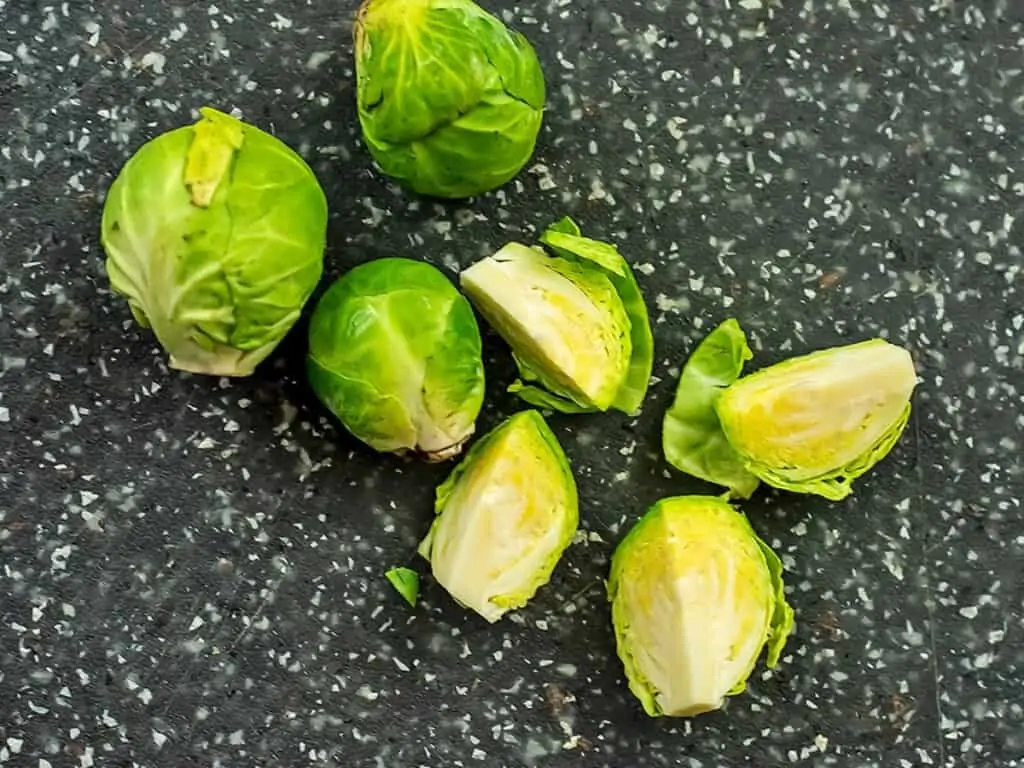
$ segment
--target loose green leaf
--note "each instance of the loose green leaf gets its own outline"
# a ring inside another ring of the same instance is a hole
[[[388,570],[385,575],[388,580],[397,592],[408,602],[410,606],[415,607],[418,599],[420,583],[418,573],[415,571],[406,567],[396,567]]]
[[[711,332],[701,343],[687,361],[681,373],[674,400],[663,419],[662,441],[665,458],[676,469],[709,482],[727,487],[735,496],[745,499],[750,497],[759,485],[759,479],[746,469],[743,458],[731,447],[721,427],[715,404],[722,392],[739,378],[744,364],[752,355],[741,327],[735,319],[728,319]]]

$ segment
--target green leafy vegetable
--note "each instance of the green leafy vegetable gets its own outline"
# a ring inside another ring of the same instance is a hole
[[[739,379],[722,393],[715,405],[726,439],[743,459],[746,469],[772,486],[794,492],[816,494],[836,502],[852,494],[852,481],[869,471],[888,454],[899,439],[910,417],[912,394],[918,378],[909,351],[879,338],[820,351],[790,359]]]
[[[433,462],[456,456],[474,432],[476,419],[482,406],[485,384],[480,332],[470,304],[440,270],[424,262],[401,258],[382,258],[359,265],[338,279],[319,300],[309,327],[308,378],[315,393],[353,435],[379,452],[413,453]]]
[[[689,358],[682,371],[673,403],[665,414],[662,434],[663,450],[667,461],[682,472],[728,488],[735,496],[746,499],[751,496],[759,484],[759,479],[745,468],[743,459],[730,445],[721,427],[715,404],[722,392],[739,378],[744,364],[752,355],[741,327],[735,319],[728,319],[706,337]]]
[[[542,123],[546,93],[543,73],[535,51],[526,38],[470,0],[363,0],[354,29],[358,114],[366,146],[383,172],[419,194],[455,199],[478,195],[500,187],[516,176],[532,156]]]
[[[410,606],[415,607],[418,599],[420,583],[419,576],[416,571],[405,567],[397,567],[389,569],[385,574],[388,580],[399,594],[408,602]]]
[[[299,155],[275,137],[215,109],[204,107],[197,123],[167,132],[144,144],[123,167],[108,191],[102,215],[101,240],[106,253],[106,269],[114,292],[125,297],[136,320],[151,331],[168,354],[171,368],[217,376],[246,376],[275,349],[299,317],[322,274],[328,216],[326,198],[312,170]]]
[[[511,243],[460,273],[460,284],[474,306],[511,348],[521,379],[509,388],[523,400],[535,406],[568,413],[604,411],[614,408],[632,416],[638,412],[646,395],[653,365],[653,340],[646,305],[630,266],[613,245],[583,237],[573,220],[566,217],[545,231],[540,241],[549,248]]]
[[[617,648],[630,688],[649,716],[689,717],[719,709],[727,697],[742,693],[762,651],[767,648],[766,667],[777,666],[794,624],[793,611],[785,599],[781,560],[756,534],[745,517],[721,498],[709,496],[683,496],[663,499],[650,508],[616,548],[612,559],[608,589]]]
[[[475,444],[436,493],[436,518],[418,550],[430,563],[434,577],[459,604],[476,612],[490,622],[497,622],[506,612],[524,606],[549,579],[561,556],[576,532],[579,518],[576,484],[568,460],[554,435],[538,411],[526,410],[509,417]]]

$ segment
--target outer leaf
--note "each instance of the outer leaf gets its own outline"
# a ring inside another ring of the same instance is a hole
[[[484,395],[484,376],[479,329],[469,303],[437,268],[425,263],[399,257],[370,261],[351,270],[331,286],[318,303],[309,327],[308,377],[316,394],[353,435],[380,452],[416,453],[430,460],[442,460],[460,453],[463,444],[473,433]]]
[[[420,583],[418,573],[411,569],[404,567],[396,567],[388,570],[385,575],[397,592],[408,602],[410,606],[415,607],[418,599]]]
[[[292,327],[321,276],[326,236],[327,214],[326,199],[312,171],[298,155],[278,139],[217,110],[201,108],[202,118],[194,125],[170,131],[147,143],[126,163],[109,190],[104,207],[101,239],[107,255],[106,265],[113,289],[126,297],[134,317],[151,330],[168,353],[171,367],[210,375],[245,376],[266,358]]]
[[[752,355],[741,327],[735,319],[728,319],[711,332],[690,356],[681,373],[674,400],[664,417],[662,435],[663,450],[667,461],[678,470],[715,484],[728,487],[735,496],[746,499],[751,496],[759,484],[759,479],[745,468],[743,459],[728,443],[714,405],[722,391],[738,379],[744,364]]]
[[[563,551],[570,543],[578,525],[578,497],[571,469],[559,443],[538,411],[527,410],[508,418],[474,445],[444,483],[439,486],[436,497],[436,517],[418,552],[429,561],[435,578],[462,605],[473,610],[491,622],[499,620],[508,611],[524,606],[540,587],[547,583]]]
[[[469,0],[366,0],[360,10],[355,27],[358,112],[365,142],[383,172],[420,194],[446,198],[465,198],[502,186],[519,172],[532,155],[542,121],[545,96],[544,78],[535,51],[525,38]]]
[[[631,355],[628,373],[614,402],[614,407],[628,415],[636,415],[646,396],[653,368],[654,344],[646,303],[631,268],[614,245],[580,236],[579,228],[571,218],[565,217],[541,235],[541,242],[563,257],[598,265],[608,274],[622,302],[630,322]]]
[[[781,559],[766,543],[755,534],[756,540],[763,553],[770,573],[775,600],[766,646],[767,650],[765,664],[770,669],[776,668],[795,625],[794,611],[786,599],[783,577],[784,568]]]

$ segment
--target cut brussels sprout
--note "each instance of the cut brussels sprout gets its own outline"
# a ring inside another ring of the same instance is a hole
[[[604,411],[614,408],[630,415],[638,412],[646,395],[653,364],[653,338],[645,302],[629,265],[613,245],[582,237],[577,224],[566,217],[547,230],[540,239],[545,247],[511,243],[460,273],[460,284],[474,306],[511,348],[521,379],[509,388],[530,405],[568,413]]]
[[[723,390],[735,382],[740,375],[744,364],[752,355],[743,332],[735,318],[724,322],[705,338],[689,358],[682,371],[673,403],[665,414],[662,435],[663,449],[667,462],[681,471],[709,482],[728,487],[734,496],[745,499],[750,497],[759,485],[759,479],[745,468],[743,459],[731,446],[723,433],[715,405]]]
[[[383,172],[411,190],[427,196],[454,199],[475,196],[500,187],[516,176],[532,156],[542,123],[545,100],[545,80],[536,52],[526,38],[470,0],[363,0],[354,27],[358,114],[365,144]]]
[[[781,560],[753,531],[746,518],[720,497],[686,496],[662,499],[649,510],[618,545],[612,559],[608,590],[618,651],[630,688],[649,716],[689,717],[721,708],[727,697],[742,693],[763,649],[767,649],[766,666],[776,667],[794,625],[793,611],[785,599]]]
[[[403,258],[382,258],[355,267],[332,284],[316,305],[309,329],[308,378],[315,393],[353,435],[377,451],[419,455],[429,461],[442,461],[459,454],[475,429],[476,420],[482,405],[485,385],[480,332],[470,304],[444,274],[430,264]]]
[[[564,550],[569,546],[578,526],[578,500],[574,475],[563,451],[541,414],[529,409],[513,415],[473,445],[451,475],[437,490],[434,521],[418,551],[430,562],[433,576],[459,604],[474,611],[490,622],[496,622],[509,611],[524,606],[543,585],[547,584]]]
[[[819,351],[782,362],[739,379],[723,392],[715,405],[727,441],[743,458],[746,469],[773,487],[795,492],[816,494],[836,502],[852,494],[852,481],[866,473],[892,450],[909,420],[912,394],[918,380],[910,352],[880,338]]]
[[[166,132],[142,146],[123,167],[108,191],[102,215],[101,240],[106,253],[106,268],[114,292],[125,297],[136,320],[151,331],[168,354],[171,368],[218,376],[247,376],[271,353],[295,323],[322,274],[328,216],[326,199],[315,175],[299,155],[275,137],[219,111],[204,106],[198,123]]]

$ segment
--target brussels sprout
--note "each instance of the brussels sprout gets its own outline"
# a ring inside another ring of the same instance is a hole
[[[760,484],[758,478],[746,469],[742,458],[731,446],[723,433],[715,405],[722,391],[733,383],[740,376],[744,363],[753,356],[737,320],[728,319],[707,336],[690,357],[682,371],[673,403],[664,416],[662,439],[666,460],[675,468],[706,481],[728,487],[735,496],[748,499]]]
[[[540,239],[545,247],[511,243],[460,273],[460,284],[474,306],[511,348],[521,377],[509,389],[531,405],[568,413],[603,411],[613,408],[634,416],[646,396],[653,363],[653,339],[645,302],[629,265],[613,245],[582,237],[576,223],[566,217],[548,229]]]
[[[328,215],[326,198],[313,172],[298,154],[272,135],[206,106],[198,123],[167,132],[145,144],[130,158],[110,187],[103,210],[101,240],[106,253],[106,267],[113,290],[126,298],[136,321],[151,330],[168,355],[171,368],[216,376],[246,376],[273,351],[299,317],[322,274]]]
[[[684,496],[662,499],[649,510],[618,545],[613,555],[608,586],[617,648],[630,688],[648,715],[687,717],[719,709],[728,697],[742,693],[763,649],[767,647],[766,666],[776,667],[794,625],[793,611],[785,599],[781,560],[753,531],[746,518],[721,498],[709,496]]]
[[[821,350],[782,362],[739,379],[725,390],[714,404],[726,439],[743,459],[746,469],[773,487],[800,493],[816,494],[836,502],[852,494],[852,481],[867,472],[890,452],[908,423],[917,376],[910,352],[879,338],[835,348]]]
[[[444,483],[437,489],[435,508],[437,515],[418,552],[430,562],[434,578],[464,607],[474,610],[489,622],[496,622],[507,612],[524,606],[549,579],[561,556],[571,542],[578,525],[578,499],[574,476],[565,454],[541,414],[528,409],[508,418],[474,445]]]
[[[317,304],[310,323],[306,374],[315,393],[353,435],[379,452],[412,453],[431,461],[442,461],[459,454],[472,433],[483,401],[485,384],[480,332],[470,304],[440,270],[426,263],[398,257],[377,259],[353,268],[331,285]]]
[[[477,195],[500,187],[517,175],[532,156],[542,122],[545,94],[544,76],[536,54],[527,39],[469,0],[363,0],[354,27],[358,114],[366,147],[383,172],[416,193],[441,198],[459,199]]]

